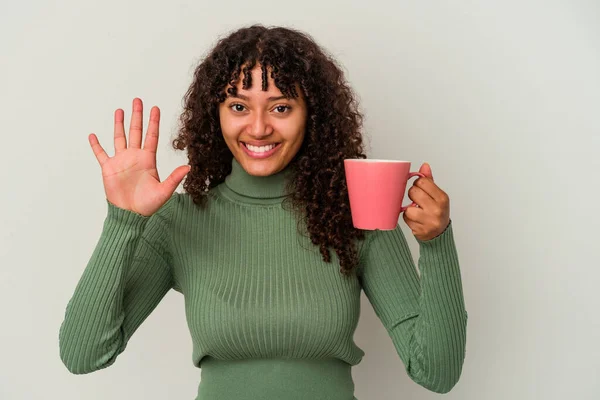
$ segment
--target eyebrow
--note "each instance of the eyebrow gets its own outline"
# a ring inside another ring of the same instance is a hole
[[[237,93],[239,94],[234,95],[229,93],[227,97],[236,98],[243,99],[241,100],[249,101],[249,99],[247,96]],[[285,96],[272,96],[267,99],[269,101],[275,101],[285,99],[292,100],[293,102],[293,99],[290,99]]]

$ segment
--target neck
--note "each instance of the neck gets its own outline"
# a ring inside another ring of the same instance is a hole
[[[268,176],[255,176],[248,174],[235,158],[232,159],[232,171],[225,179],[224,184],[225,188],[236,194],[237,200],[244,201],[245,199],[258,201],[259,203],[264,202],[269,203],[283,200],[289,193],[286,189],[287,179],[289,179],[291,169],[289,165],[281,171]]]

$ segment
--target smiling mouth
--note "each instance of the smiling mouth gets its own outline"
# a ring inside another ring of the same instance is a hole
[[[256,147],[260,147],[272,145],[277,145],[281,143],[279,142],[276,142],[272,143],[267,144],[269,145],[253,146]],[[249,144],[247,143],[242,141],[240,142],[246,146]]]
[[[257,146],[249,145],[244,142],[240,142],[246,154],[253,158],[268,158],[273,154],[278,151],[281,146],[281,142],[277,143],[273,143],[266,146]]]
[[[241,142],[244,146],[247,149],[254,152],[260,152],[259,149],[263,149],[262,151],[268,152],[275,148],[277,148],[280,144],[280,142],[275,143],[271,143],[267,145],[263,145],[259,146],[251,145],[245,142]]]

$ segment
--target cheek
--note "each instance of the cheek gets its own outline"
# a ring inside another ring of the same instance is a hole
[[[244,126],[240,123],[239,119],[232,118],[222,114],[221,113],[219,118],[221,130],[225,139],[232,140],[236,140],[239,136],[242,131]]]
[[[279,126],[275,127],[276,131],[278,129],[284,139],[295,144],[298,144],[302,142],[305,134],[305,123],[302,118],[297,118],[292,120],[286,121]]]
[[[299,148],[302,144],[304,140],[305,134],[303,129],[302,131],[298,132],[298,133],[295,138],[295,146]]]

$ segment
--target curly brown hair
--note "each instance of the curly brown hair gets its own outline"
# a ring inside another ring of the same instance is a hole
[[[269,70],[277,88],[286,96],[297,97],[297,86],[306,98],[307,116],[304,141],[289,166],[292,170],[289,185],[293,189],[284,201],[297,213],[299,225],[303,222],[313,244],[318,245],[324,262],[332,262],[328,247],[334,249],[339,259],[341,273],[348,276],[358,263],[357,239],[364,240],[364,231],[354,228],[352,223],[343,160],[347,158],[366,158],[361,131],[363,118],[358,109],[358,102],[336,61],[317,45],[310,35],[290,28],[264,26],[259,24],[239,29],[220,39],[212,50],[196,68],[193,81],[184,97],[184,108],[180,118],[181,127],[172,144],[176,150],[187,150],[191,168],[183,184],[184,190],[191,195],[194,203],[200,206],[205,204],[207,191],[223,182],[231,170],[232,154],[225,142],[220,127],[218,106],[226,99],[225,89],[235,95],[240,72],[244,71],[243,89],[251,87],[250,71],[258,62],[262,71],[262,90],[267,90],[267,74]]]

